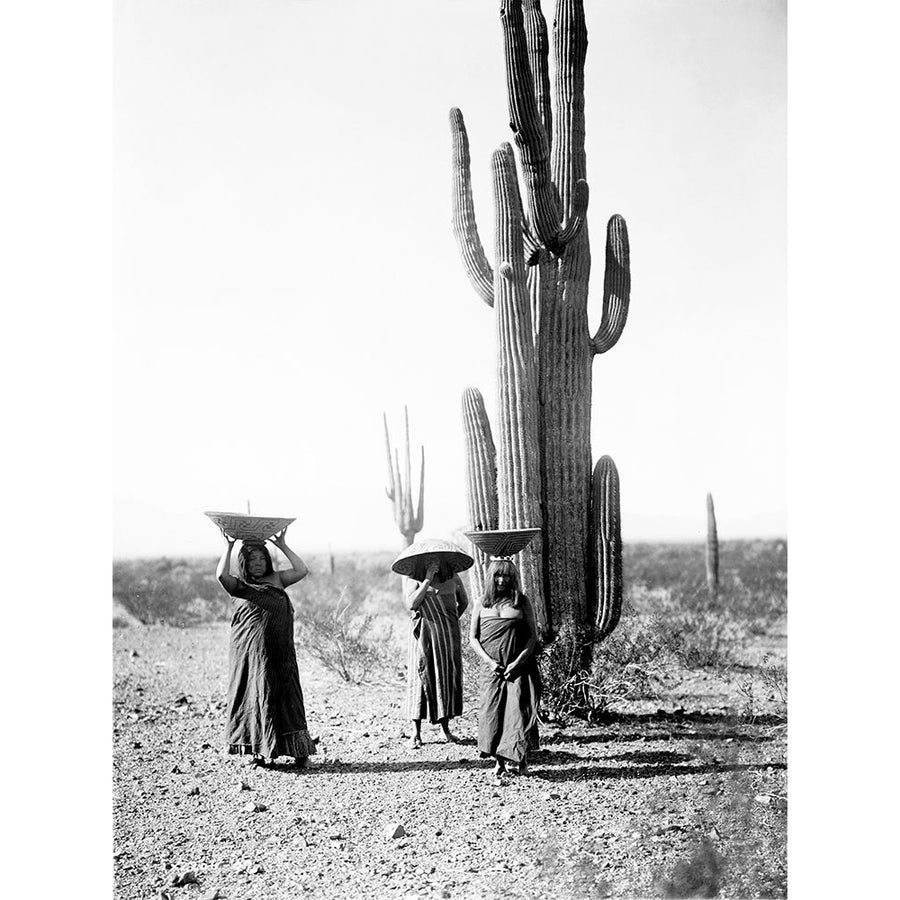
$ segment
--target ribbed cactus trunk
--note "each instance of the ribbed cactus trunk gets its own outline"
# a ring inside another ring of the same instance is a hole
[[[505,143],[493,156],[493,182],[496,219],[496,269],[494,278],[495,318],[497,341],[497,372],[499,435],[497,490],[500,529],[541,527],[541,493],[538,427],[538,387],[531,308],[527,285],[522,241],[523,219],[512,148]],[[519,567],[534,608],[537,626],[542,633],[546,632],[548,619],[543,596],[543,582],[541,573],[542,543],[539,535],[519,556]]]
[[[706,577],[708,592],[712,600],[717,597],[719,588],[719,553],[716,518],[712,494],[708,492],[706,497],[707,519],[706,564]]]
[[[413,544],[416,534],[422,530],[424,515],[424,487],[425,465],[424,447],[419,448],[421,457],[418,499],[414,512],[411,467],[408,410],[404,406],[404,429],[405,433],[404,452],[404,465],[405,479],[401,473],[399,453],[396,449],[392,450],[386,415],[383,414],[388,473],[388,485],[385,490],[388,498],[392,503],[394,518],[402,537],[401,550]]]
[[[498,528],[498,514],[496,452],[482,395],[476,388],[467,388],[463,396],[463,414],[466,458],[467,504],[468,520],[474,530],[493,530]],[[469,573],[470,590],[477,597],[483,596],[488,559],[484,552],[470,543],[470,550],[475,562]]]
[[[629,251],[625,221],[617,214],[608,221],[602,321],[593,336],[589,329],[587,304],[591,262],[586,219],[588,198],[585,151],[584,78],[587,38],[582,0],[556,0],[552,44],[555,75],[551,90],[548,29],[538,0],[500,0],[510,121],[524,185],[521,200],[511,150],[505,144],[493,157],[497,244],[492,268],[477,232],[472,195],[468,138],[460,110],[452,110],[454,230],[467,274],[481,299],[494,308],[498,341],[498,490],[500,527],[541,527],[541,536],[522,563],[526,590],[537,599],[540,632],[547,644],[543,668],[553,684],[590,665],[593,644],[614,629],[621,606],[621,539],[598,538],[600,527],[611,528],[610,505],[615,502],[615,532],[618,536],[618,476],[611,461],[593,475],[593,505],[590,435],[593,357],[613,347],[625,326],[630,290]]]

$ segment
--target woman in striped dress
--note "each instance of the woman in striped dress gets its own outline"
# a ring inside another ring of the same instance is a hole
[[[406,599],[411,615],[409,638],[407,715],[413,723],[414,733],[410,743],[412,750],[422,747],[421,724],[423,717],[440,726],[445,740],[453,743],[456,739],[449,729],[449,720],[462,714],[462,661],[459,619],[468,605],[468,598],[461,580],[448,565],[433,562],[426,568],[425,581],[412,581]]]
[[[237,601],[232,620],[229,660],[230,672],[227,705],[226,743],[228,752],[234,754],[252,754],[254,763],[263,765],[279,756],[292,756],[299,767],[305,766],[309,756],[317,751],[308,731],[293,636],[293,607],[284,588],[304,578],[309,572],[303,560],[287,546],[283,530],[272,542],[290,560],[291,568],[275,571],[265,543],[244,543],[239,553],[240,579],[229,574],[234,540],[224,534],[227,546],[217,568],[217,576],[224,589]]]

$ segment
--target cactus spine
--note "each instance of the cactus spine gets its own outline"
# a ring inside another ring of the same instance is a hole
[[[453,226],[464,268],[479,297],[494,310],[497,334],[499,437],[497,445],[497,484],[500,527],[541,526],[542,536],[522,556],[523,577],[535,604],[541,638],[555,640],[545,657],[545,671],[554,682],[590,665],[592,643],[615,628],[621,603],[621,564],[593,558],[605,541],[594,540],[592,499],[607,490],[618,498],[618,478],[608,474],[606,488],[592,484],[590,429],[593,357],[614,347],[626,323],[630,291],[629,245],[625,220],[615,214],[608,222],[601,322],[595,334],[589,331],[587,304],[591,260],[586,219],[588,192],[584,146],[584,66],[588,41],[582,0],[557,0],[553,28],[555,75],[551,97],[548,29],[538,0],[504,0],[500,3],[510,121],[524,183],[524,204],[520,198],[512,149],[505,144],[492,157],[496,229],[495,262],[491,267],[478,234],[471,188],[469,140],[460,110],[450,110],[453,161]],[[607,597],[593,572],[609,573]]]
[[[717,598],[719,586],[719,554],[716,518],[712,494],[708,492],[706,497],[707,519],[706,566],[706,578],[709,595],[713,599]]]
[[[425,462],[424,447],[420,448],[421,457],[418,500],[414,513],[411,468],[408,411],[404,406],[405,443],[404,448],[404,463],[405,479],[401,474],[399,454],[396,449],[392,450],[386,415],[383,414],[389,485],[385,488],[388,499],[392,501],[394,518],[403,539],[402,548],[407,547],[413,543],[416,534],[422,530],[424,514],[424,490]]]

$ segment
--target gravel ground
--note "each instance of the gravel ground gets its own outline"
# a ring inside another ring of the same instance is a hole
[[[114,630],[114,869],[117,898],[207,898],[373,897],[474,898],[713,896],[711,884],[722,897],[786,896],[786,733],[771,716],[739,717],[732,683],[703,674],[684,681],[663,709],[658,702],[625,704],[605,725],[544,729],[544,746],[529,775],[495,788],[475,748],[475,709],[456,722],[460,745],[438,743],[438,729],[425,726],[421,751],[406,748],[407,725],[400,717],[404,683],[351,687],[300,651],[300,668],[311,732],[320,737],[319,754],[307,772],[284,766],[258,770],[222,753],[227,664],[228,624],[183,628],[134,625]],[[406,836],[389,837],[399,824]]]

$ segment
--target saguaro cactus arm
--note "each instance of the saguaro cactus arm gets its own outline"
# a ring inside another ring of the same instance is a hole
[[[450,110],[450,120],[452,143],[452,168],[453,190],[452,219],[453,229],[466,272],[478,295],[490,306],[494,304],[493,272],[484,250],[476,224],[471,182],[471,163],[468,138],[462,113],[457,107]]]
[[[560,229],[560,218],[558,196],[551,179],[550,160],[550,143],[538,108],[523,15],[522,0],[502,0],[500,13],[504,39],[504,50],[510,123],[518,150],[525,184],[530,228],[540,241],[555,252],[559,252],[558,236]]]
[[[602,640],[614,630],[620,618],[622,602],[622,548],[620,510],[619,476],[614,462],[610,456],[603,456],[598,461],[593,472],[592,497],[592,525],[597,581],[597,606],[594,620],[595,628],[595,639]]]
[[[524,25],[529,61],[538,109],[545,134],[548,140],[552,132],[552,108],[548,62],[549,50],[548,31],[545,18],[542,13],[540,0],[523,0]]]
[[[584,72],[588,41],[582,0],[556,0],[553,27],[553,40],[555,80],[556,114],[553,121],[552,152],[552,167],[553,179],[559,192],[561,205],[571,220],[574,207],[575,184],[586,178],[584,97]]]
[[[623,217],[617,214],[611,217],[607,226],[606,259],[604,282],[602,320],[599,327],[591,342],[594,354],[604,353],[615,345],[623,332],[627,319],[631,290],[630,253],[627,226]]]

